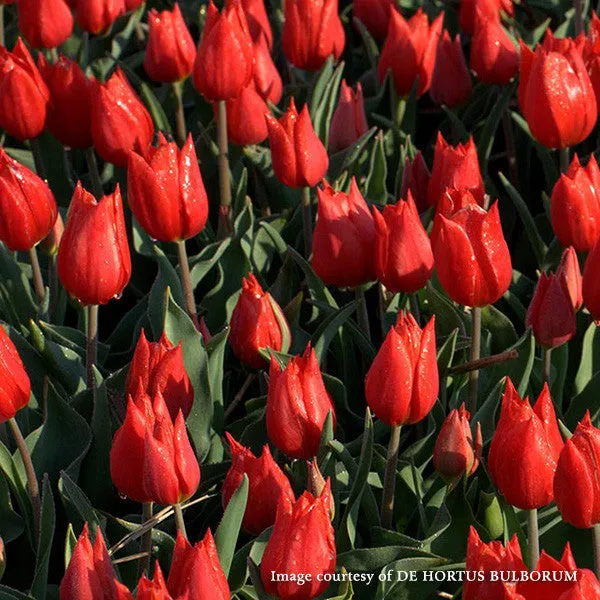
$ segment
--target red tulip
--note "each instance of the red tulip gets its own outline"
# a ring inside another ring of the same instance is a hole
[[[600,105],[600,19],[594,10],[592,11],[588,37],[586,38],[583,50],[583,56],[585,65],[593,87],[596,99],[597,105]]]
[[[289,457],[309,459],[318,453],[322,429],[329,412],[331,411],[334,429],[336,420],[335,407],[325,387],[315,353],[309,342],[302,356],[296,356],[282,369],[276,358],[272,356],[269,374],[270,379],[267,399],[266,418],[267,433],[275,446]]]
[[[281,600],[310,600],[323,594],[329,585],[327,581],[323,581],[323,575],[335,572],[336,552],[334,533],[329,514],[331,499],[330,483],[328,479],[324,492],[316,498],[306,490],[297,501],[283,495],[278,506],[276,521],[263,555],[260,567],[261,578],[266,592],[275,596]],[[296,575],[293,581],[277,582],[276,574]],[[311,575],[310,581],[299,583],[297,576]]]
[[[412,195],[408,192],[407,201],[400,200],[394,205],[387,205],[383,211],[383,215],[374,207],[372,208],[376,232],[375,257],[375,268],[378,280],[391,292],[413,293],[424,287],[433,274],[434,262],[430,240],[420,220]]]
[[[252,451],[236,441],[227,431],[226,436],[231,450],[232,458],[232,464],[224,480],[221,491],[223,506],[227,506],[233,494],[239,486],[245,473],[249,480],[248,500],[242,524],[245,531],[256,536],[274,523],[278,504],[282,495],[294,501],[294,495],[290,484],[283,472],[274,460],[266,443],[263,448],[262,455],[258,459]]]
[[[73,28],[73,17],[69,7],[64,0],[19,0],[17,5],[18,11],[18,22],[19,30],[33,48],[54,48],[60,45],[71,35]]]
[[[488,467],[492,480],[509,503],[521,509],[535,509],[543,507],[553,500],[553,481],[557,463],[563,444],[559,431],[552,400],[546,383],[533,409],[527,398],[522,401],[509,378],[502,401],[500,418],[491,443],[488,461]]]
[[[143,4],[144,0],[125,0],[125,4],[126,12],[129,12],[134,10],[141,6]]]
[[[318,218],[313,234],[313,244],[312,265],[315,272],[326,284],[341,287],[354,287],[376,279],[374,262],[375,242],[375,226],[372,216],[353,177],[349,193],[335,192],[327,183],[323,189],[318,188]]]
[[[281,99],[283,91],[283,86],[281,77],[273,61],[269,47],[267,38],[265,34],[261,33],[254,43],[254,60],[255,58],[253,81],[257,92],[265,100],[277,105]]]
[[[251,82],[241,93],[238,97],[231,99],[227,101],[227,129],[229,141],[239,146],[243,146],[262,143],[268,136],[266,117],[271,113],[268,106]],[[213,104],[216,121],[218,121],[217,105]]]
[[[596,322],[600,322],[600,238],[595,244],[586,259],[583,272],[582,285],[582,295],[584,304]]]
[[[236,98],[249,83],[253,74],[254,53],[246,17],[240,0],[229,0],[220,15],[212,0],[209,4],[206,19],[193,70],[193,81],[195,88],[211,102]]]
[[[77,62],[61,55],[56,63],[48,63],[41,52],[38,56],[38,64],[40,72],[50,92],[50,101],[47,108],[46,126],[55,138],[59,140],[63,145],[74,148],[86,148],[92,146],[91,119],[91,110],[92,92],[94,84],[84,73]]]
[[[78,299],[82,305],[105,304],[111,299],[121,294],[131,277],[131,260],[125,225],[121,196],[118,184],[114,193],[104,197],[98,201],[78,183],[71,204],[57,259],[58,276],[68,293]]]
[[[434,323],[434,315],[422,330],[411,314],[400,312],[396,325],[388,333],[367,374],[365,381],[365,390],[367,403],[380,420],[389,425],[398,425],[413,424],[425,418],[431,410],[438,396],[439,386]]]
[[[16,413],[28,404],[31,393],[31,389],[30,380],[18,352],[13,343],[10,339],[5,329],[0,324],[0,376],[2,383],[0,390],[0,423],[3,423],[15,417]]]
[[[5,47],[0,46],[0,126],[5,130],[7,134],[21,141],[35,138],[41,134],[45,125],[47,105],[50,97],[48,89],[23,41],[19,37],[12,53],[7,51]]]
[[[502,10],[510,16],[514,16],[514,6],[512,0],[460,0],[459,15],[459,24],[462,31],[468,35],[474,35],[476,12],[481,12],[482,16],[489,21],[499,21],[500,11]]]
[[[458,34],[452,42],[448,30],[444,30],[439,41],[429,92],[432,101],[437,104],[453,108],[466,102],[472,94],[473,89],[471,79]]]
[[[29,250],[48,235],[52,229],[56,220],[58,211],[54,197],[47,183],[26,167],[7,155],[5,151],[0,146],[0,239],[11,251],[22,250]]]
[[[242,5],[247,21],[250,34],[252,39],[255,44],[264,36],[268,48],[271,49],[273,44],[273,35],[266,9],[264,0],[242,0]]]
[[[267,122],[272,159],[272,166],[276,177],[287,186],[297,188],[307,186],[312,187],[323,178],[329,166],[329,162],[326,150],[313,128],[307,105],[305,105],[299,115],[292,96],[287,112],[278,120],[271,115],[267,115]]]
[[[352,7],[354,18],[360,20],[363,25],[375,40],[384,40],[387,34],[390,20],[390,14],[394,5],[391,0],[354,0]]]
[[[424,212],[428,207],[428,187],[431,176],[421,152],[419,150],[412,161],[407,155],[405,161],[402,176],[402,183],[400,193],[400,198],[406,198],[409,192],[410,192],[414,200],[419,213]]]
[[[128,201],[133,213],[140,224],[150,237],[162,241],[181,241],[197,235],[205,226],[208,216],[208,201],[191,134],[187,138],[183,148],[179,149],[175,142],[168,142],[160,132],[158,138],[158,147],[145,147],[143,156],[130,151],[128,167]]]
[[[152,140],[154,129],[153,123],[149,113],[128,82],[119,66],[106,83],[96,83],[92,95],[92,135],[95,147],[99,155],[105,160],[111,162],[116,166],[122,167],[127,165],[128,156],[131,150],[141,154],[145,153]]]
[[[562,254],[561,261],[555,275],[562,280],[568,291],[572,306],[575,311],[579,310],[583,304],[582,291],[582,278],[577,255],[573,247],[569,246]]]
[[[83,30],[96,35],[101,34],[107,31],[118,17],[126,12],[125,0],[76,0],[76,21]]]
[[[438,50],[438,44],[441,33],[444,14],[440,14],[430,25],[426,15],[420,7],[412,18],[406,21],[396,8],[390,10],[390,22],[386,39],[379,60],[377,69],[380,82],[384,81],[387,73],[391,70],[392,77],[396,93],[400,96],[405,96],[409,94],[418,76],[417,96],[420,96],[428,90],[431,84]]]
[[[158,561],[156,561],[153,580],[148,579],[144,574],[140,579],[137,588],[136,600],[172,600],[172,598],[168,591],[167,586]]]
[[[318,71],[332,54],[334,60],[339,61],[345,45],[345,35],[338,11],[338,0],[285,0],[284,16],[285,18],[282,35],[282,48],[286,58],[296,67],[308,71]]]
[[[349,147],[353,144],[367,132],[368,126],[365,114],[361,82],[357,83],[355,94],[351,87],[347,85],[345,79],[342,78],[340,96],[337,105],[332,117],[329,134],[329,153],[336,153]]]

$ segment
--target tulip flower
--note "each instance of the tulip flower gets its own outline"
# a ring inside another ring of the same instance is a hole
[[[281,469],[274,460],[266,443],[263,448],[262,455],[258,459],[252,451],[236,441],[230,434],[226,432],[227,440],[229,444],[232,456],[232,464],[226,476],[221,489],[222,501],[225,509],[242,480],[245,473],[249,480],[248,500],[242,523],[243,529],[253,535],[258,535],[274,523],[278,504],[282,495],[293,501],[294,496],[290,483]]]
[[[273,61],[268,43],[268,39],[265,33],[262,32],[253,44],[254,48],[254,69],[253,80],[257,93],[265,100],[277,105],[281,99],[283,91],[283,86],[281,77]]]
[[[130,12],[137,9],[139,7],[143,4],[144,0],[125,0],[125,4],[126,12]]]
[[[582,285],[582,295],[584,304],[596,322],[600,322],[600,238],[595,244],[586,259],[583,272]]]
[[[252,39],[255,44],[263,37],[269,50],[273,47],[273,35],[266,9],[264,0],[242,0],[242,5],[247,21],[250,34]]]
[[[76,21],[83,30],[95,35],[101,34],[107,31],[118,17],[126,12],[125,0],[76,0]]]
[[[527,398],[522,401],[509,378],[503,397],[500,417],[491,443],[488,461],[488,469],[494,483],[509,503],[519,508],[529,510],[543,507],[553,500],[553,481],[557,463],[563,444],[549,390],[546,383],[533,409]]]
[[[242,292],[231,315],[229,339],[232,349],[237,358],[252,368],[261,368],[265,366],[265,362],[259,352],[261,348],[270,348],[275,351],[284,351],[284,341],[289,340],[289,327],[280,307],[268,292],[264,292],[254,275],[250,273],[247,279],[242,280]]]
[[[407,155],[405,161],[402,176],[402,182],[400,192],[400,198],[406,198],[410,191],[419,213],[424,212],[428,207],[428,188],[430,177],[431,176],[422,154],[419,150],[412,161]]]
[[[268,131],[265,117],[271,113],[268,106],[251,82],[241,93],[238,97],[228,100],[226,104],[227,108],[227,131],[228,139],[236,145],[243,146],[262,143],[268,136]],[[215,119],[218,120],[218,109],[214,105]]]
[[[372,216],[353,177],[349,193],[335,192],[327,183],[323,189],[318,189],[318,217],[313,236],[312,266],[318,276],[328,285],[334,285],[338,287],[354,287],[375,280],[374,254],[375,250],[375,226]]]
[[[438,47],[438,43],[442,30],[443,12],[430,24],[426,15],[420,7],[412,18],[406,21],[398,10],[394,8],[390,10],[390,22],[387,36],[378,62],[377,71],[380,82],[384,82],[387,72],[391,71],[393,83],[398,96],[405,96],[409,94],[418,77],[417,97],[428,91],[431,84]]]
[[[323,426],[329,412],[331,411],[334,429],[336,421],[335,407],[325,387],[315,352],[308,343],[302,356],[295,356],[283,369],[275,357],[271,358],[266,414],[266,425],[269,438],[277,448],[291,458],[301,458],[308,459],[317,455]]]
[[[282,496],[278,506],[275,524],[264,552],[260,566],[261,578],[266,592],[282,600],[309,600],[317,597],[324,593],[329,584],[324,580],[323,575],[335,572],[336,552],[334,533],[329,514],[331,499],[330,483],[329,479],[323,492],[317,499],[307,490],[295,503],[291,497]],[[311,575],[310,581],[299,583],[297,577],[290,581],[281,582],[272,577],[272,573],[284,573],[288,575]]]
[[[329,133],[329,140],[328,144],[330,153],[336,153],[349,147],[367,132],[368,128],[365,114],[361,82],[357,82],[356,93],[354,93],[351,87],[347,85],[345,79],[342,78],[340,96],[337,105],[332,117]]]
[[[338,0],[285,0],[284,9],[284,22],[282,36],[282,48],[285,56],[292,65],[307,71],[319,71],[330,55],[338,62],[345,46],[345,35],[343,26],[339,16],[338,5]]]
[[[354,0],[352,5],[353,17],[361,22],[373,38],[378,41],[384,40],[387,35],[393,4],[390,0]]]
[[[570,300],[574,310],[578,311],[581,307],[583,303],[582,292],[582,278],[577,255],[573,247],[569,246],[563,253],[556,274],[562,281],[568,291]]]
[[[391,292],[413,293],[424,287],[433,274],[434,262],[430,240],[420,220],[412,195],[408,192],[407,201],[400,200],[394,205],[387,205],[383,211],[383,215],[373,206],[373,213],[376,233],[375,256],[375,268],[378,280]]]
[[[31,392],[30,380],[25,368],[16,348],[4,328],[0,324],[0,378],[2,382],[2,386],[0,389],[0,424],[15,418],[16,413],[28,404]]]
[[[140,579],[137,588],[136,600],[172,600],[172,596],[170,595],[158,560],[157,560],[155,565],[154,576],[152,580],[148,579],[144,574]]]
[[[19,0],[17,5],[18,13],[18,27],[23,36],[33,48],[54,48],[62,44],[71,35],[73,28],[73,17],[70,9],[64,0]]]
[[[600,19],[595,11],[592,10],[588,36],[585,40],[583,51],[583,56],[585,65],[593,87],[596,99],[597,105],[600,105]]]
[[[48,102],[50,97],[48,89],[23,41],[19,38],[12,52],[7,51],[4,46],[0,46],[0,126],[11,136],[20,141],[37,138],[44,129]]]
[[[509,16],[514,16],[514,6],[512,0],[460,0],[459,13],[459,23],[460,27],[465,34],[472,36],[475,30],[475,26],[476,12],[480,12],[483,18],[489,21],[498,22],[502,10]]]
[[[453,108],[466,102],[472,94],[473,87],[458,34],[452,42],[448,30],[444,30],[439,41],[434,68],[432,73],[429,94],[434,104],[443,105]]]

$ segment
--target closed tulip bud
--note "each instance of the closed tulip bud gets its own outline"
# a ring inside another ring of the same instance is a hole
[[[367,132],[368,126],[365,114],[364,104],[361,83],[357,83],[355,94],[351,87],[347,85],[344,78],[341,83],[341,88],[339,100],[332,117],[329,134],[329,152],[335,153],[348,148]]]
[[[428,189],[428,202],[430,207],[437,204],[445,194],[447,188],[468,189],[473,195],[478,204],[483,205],[485,191],[477,154],[477,149],[471,136],[466,144],[459,144],[453,148],[444,138],[440,131],[436,141],[433,166]]]
[[[514,6],[512,0],[460,0],[459,13],[459,23],[460,27],[464,33],[471,36],[474,35],[476,12],[480,12],[482,16],[489,21],[499,21],[501,10],[510,16],[514,16]]]
[[[265,34],[261,33],[254,43],[254,56],[255,60],[253,80],[256,90],[264,100],[277,105],[281,99],[283,91],[283,86],[281,77],[273,61],[269,47],[267,38]]]
[[[251,38],[255,44],[259,39],[264,36],[268,48],[271,49],[273,44],[273,36],[271,27],[265,6],[264,0],[242,0],[242,5],[246,18]]]
[[[129,369],[125,388],[126,394],[135,398],[141,393],[154,397],[157,393],[161,393],[167,405],[171,417],[174,422],[180,409],[185,419],[189,415],[194,401],[194,391],[183,362],[182,343],[174,347],[164,332],[158,342],[148,342],[143,329],[142,330]]]
[[[568,291],[572,306],[575,311],[579,310],[583,304],[582,289],[582,278],[577,255],[573,247],[569,246],[562,254],[561,261],[555,275],[562,280]]]
[[[471,79],[458,34],[452,42],[448,30],[444,30],[439,41],[435,63],[431,79],[429,94],[434,104],[443,105],[453,108],[464,103],[471,97],[473,90]]]
[[[318,218],[313,234],[312,267],[325,284],[340,287],[355,287],[376,279],[374,260],[375,246],[375,223],[353,177],[349,193],[335,192],[327,183],[323,189],[318,189]]]
[[[316,498],[309,492],[304,492],[300,498],[294,502],[290,497],[282,496],[279,503],[275,524],[263,555],[260,567],[261,578],[266,592],[275,596],[281,600],[310,600],[316,598],[325,592],[329,584],[322,576],[335,572],[336,552],[334,533],[329,514],[331,499],[330,484],[329,479],[322,495]],[[271,576],[273,572],[291,575],[311,575],[310,580],[305,580],[304,584],[298,582],[298,577],[291,581],[280,582]]]
[[[58,211],[54,197],[48,185],[33,172],[26,167],[7,155],[5,151],[0,146],[0,239],[11,251],[28,250],[34,246],[49,234],[56,220]]]
[[[383,211],[383,215],[374,207],[372,208],[376,232],[375,257],[375,267],[377,278],[391,292],[413,293],[424,287],[433,274],[434,262],[430,240],[420,220],[412,195],[408,192],[407,201],[400,200],[394,205],[387,205]]]
[[[96,35],[101,34],[107,31],[118,17],[126,12],[125,0],[76,0],[76,21],[83,30]]]
[[[274,523],[278,504],[282,495],[294,500],[294,495],[290,484],[283,472],[274,460],[266,443],[263,448],[262,455],[258,459],[250,450],[239,443],[228,433],[226,433],[232,456],[232,464],[224,480],[221,491],[223,506],[227,506],[233,494],[242,482],[245,473],[249,480],[248,500],[242,523],[243,529],[252,535],[258,535]]]
[[[387,35],[393,3],[389,0],[354,0],[352,5],[353,17],[361,22],[374,39],[378,41],[384,40]]]
[[[289,327],[280,307],[268,292],[264,291],[252,273],[242,281],[242,292],[231,315],[229,339],[232,349],[237,358],[247,365],[253,368],[261,368],[265,366],[265,362],[258,350],[270,348],[275,351],[281,351],[285,340],[289,340]]]
[[[206,598],[213,600],[230,600],[230,592],[227,580],[220,565],[216,547],[211,531],[208,529],[203,539],[192,547],[179,530],[177,536],[171,566],[167,582],[167,587],[173,598],[187,598],[191,600],[200,600]]]
[[[278,120],[270,114],[266,116],[269,135],[269,142],[272,158],[272,165],[275,175],[281,182],[290,187],[297,188],[307,186],[312,187],[323,178],[329,166],[329,162],[326,150],[313,128],[307,105],[304,106],[299,115],[292,96],[287,112]]]
[[[47,105],[50,97],[48,89],[23,41],[19,38],[12,52],[7,51],[4,46],[0,46],[0,126],[12,137],[20,141],[35,138],[41,134],[45,126]]]
[[[76,297],[82,305],[106,304],[113,298],[120,295],[129,281],[131,274],[131,259],[127,237],[120,190],[118,185],[113,193],[97,201],[78,181],[71,203],[57,258],[58,275],[62,284],[70,295]]]
[[[419,213],[426,211],[428,207],[428,187],[431,175],[421,152],[419,150],[412,161],[407,155],[404,165],[400,195],[401,198],[406,198],[409,192],[410,192],[414,200]]]
[[[208,201],[193,142],[190,134],[181,150],[175,142],[168,142],[160,132],[157,147],[146,147],[142,156],[134,152],[129,153],[128,174],[128,200],[131,210],[142,227],[151,238],[166,242],[181,241],[197,235],[205,226],[208,216]]]
[[[196,88],[208,101],[215,102],[237,97],[253,78],[254,52],[245,14],[240,0],[229,0],[220,14],[211,0],[208,6],[206,20],[195,61],[193,72],[193,83]]]
[[[386,39],[379,60],[377,70],[380,82],[384,81],[387,73],[391,70],[393,82],[396,92],[400,96],[409,95],[418,77],[417,96],[422,96],[430,87],[438,50],[438,44],[442,29],[443,17],[443,12],[430,24],[426,15],[420,7],[414,16],[406,21],[397,9],[393,8],[390,12],[390,22]]]
[[[270,114],[269,107],[255,88],[252,81],[241,93],[238,97],[231,99],[227,101],[227,129],[229,141],[240,146],[259,144],[269,136],[265,117]],[[213,104],[215,119],[218,121],[218,112],[217,105]]]
[[[285,0],[284,14],[285,18],[282,35],[282,46],[284,54],[288,61],[298,68],[308,71],[319,71],[330,55],[338,62],[345,47],[345,34],[338,10],[338,0]]]
[[[23,408],[28,404],[31,392],[30,380],[16,348],[4,328],[0,324],[0,378],[2,382],[2,386],[0,389],[0,423],[4,423],[15,416],[17,412]]]
[[[365,389],[367,404],[382,422],[394,426],[398,425],[413,424],[425,418],[434,406],[439,392],[438,369],[436,355],[435,316],[421,329],[411,314],[400,312],[396,325],[390,329],[365,378]]]
[[[54,48],[60,45],[71,35],[73,28],[73,17],[70,9],[64,0],[19,0],[17,5],[18,11],[18,22],[19,30],[33,48]]]
[[[509,503],[521,509],[538,509],[553,501],[553,481],[557,463],[563,444],[549,390],[546,383],[533,409],[528,399],[522,400],[509,378],[502,400],[500,417],[491,443],[488,461],[489,472],[494,483]]]
[[[302,356],[295,356],[283,369],[276,358],[272,356],[269,374],[270,379],[267,399],[266,418],[267,432],[270,439],[276,447],[290,457],[308,459],[314,457],[318,453],[323,426],[329,412],[331,411],[334,429],[336,421],[335,407],[325,387],[315,353],[309,342]]]
[[[137,588],[136,600],[172,600],[172,596],[169,594],[167,586],[158,561],[157,559],[155,566],[154,576],[152,580],[148,579],[144,574],[140,579]]]
[[[196,47],[183,18],[178,4],[176,2],[172,11],[166,10],[159,12],[155,9],[151,9],[148,16],[149,28],[147,45],[144,62],[144,69],[152,81],[170,83],[179,81],[187,77],[192,71],[196,54]]]
[[[588,255],[584,267],[582,281],[582,291],[583,303],[596,322],[600,322],[600,237]]]

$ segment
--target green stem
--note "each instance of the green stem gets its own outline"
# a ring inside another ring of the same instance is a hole
[[[452,367],[448,370],[448,374],[455,375],[482,369],[518,358],[518,350],[512,349],[502,353],[493,355]]]
[[[401,426],[396,426],[392,426],[390,439],[388,447],[386,466],[385,470],[381,512],[381,522],[383,527],[391,530],[393,521],[393,514],[395,491],[396,470],[400,443]]]
[[[173,505],[176,524],[177,528],[183,535],[185,539],[187,539],[187,535],[185,523],[182,510],[180,504]]]
[[[308,260],[312,252],[312,216],[311,193],[311,187],[305,186],[302,191],[302,206],[303,234],[305,255]]]
[[[176,135],[178,144],[181,148],[186,141],[187,135],[183,99],[183,82],[173,82],[172,87],[176,103]]]
[[[199,331],[199,322],[196,308],[191,276],[186,248],[184,239],[177,242],[178,254],[178,258],[180,269],[180,276],[185,298],[187,311],[195,326]]]
[[[46,180],[46,173],[45,171],[43,157],[39,143],[39,138],[35,138],[30,140],[30,146],[34,160],[35,167],[37,175],[42,179]]]
[[[480,359],[481,349],[481,307],[473,307],[472,312],[472,327],[471,344],[470,363]],[[473,415],[475,415],[477,408],[478,385],[479,379],[479,370],[476,369],[469,372],[468,401],[468,411]]]
[[[33,279],[33,283],[37,301],[40,307],[43,305],[45,297],[45,288],[37,253],[36,247],[34,246],[29,249],[29,256],[32,269]]]
[[[217,237],[222,239],[231,235],[233,230],[230,211],[231,211],[231,191],[229,171],[228,141],[227,126],[227,110],[225,101],[217,101],[217,138],[219,154],[218,162],[220,191],[220,207]]]
[[[149,570],[152,548],[152,529],[150,526],[144,533],[141,542],[141,547],[142,555],[140,558],[138,570],[138,577],[140,577],[144,574],[148,574]],[[153,502],[146,502],[142,504],[142,525],[151,520],[153,516]]]
[[[569,147],[559,149],[559,156],[560,168],[562,174],[568,171],[570,160],[569,151]]]
[[[4,5],[0,3],[0,46],[5,46],[5,42],[4,23]]]
[[[594,571],[597,578],[600,578],[600,524],[595,524],[592,530],[593,541],[594,559]]]
[[[412,315],[416,322],[420,325],[421,320],[418,294],[413,292],[410,296],[409,302],[410,308]]]
[[[574,0],[575,16],[575,27],[576,37],[584,31],[584,24],[582,7],[581,0]]]
[[[56,253],[48,257],[48,278],[50,291],[49,314],[52,318],[56,310],[58,302],[58,278],[56,258]]]
[[[528,560],[530,569],[535,569],[539,559],[539,543],[538,520],[538,516],[537,509],[532,509],[527,511],[528,546]]]
[[[371,338],[369,320],[364,290],[359,287],[355,289],[357,315],[358,323],[361,329],[370,340]]]
[[[379,313],[382,338],[386,338],[385,337],[387,333],[386,326],[386,296],[385,298],[386,291],[384,285],[379,282],[378,287]]]
[[[103,188],[95,153],[93,147],[90,147],[85,150],[85,154],[92,186],[92,192],[98,201],[103,195]]]
[[[88,313],[87,334],[86,355],[86,380],[88,389],[93,389],[95,386],[94,368],[97,358],[98,332],[98,305],[90,305],[87,307]]]
[[[543,348],[543,381],[550,385],[551,361],[551,348]]]

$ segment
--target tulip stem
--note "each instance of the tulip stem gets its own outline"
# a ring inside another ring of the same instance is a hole
[[[381,522],[383,527],[387,529],[391,529],[393,521],[393,514],[395,490],[396,471],[400,442],[401,425],[392,426],[390,439],[388,447],[386,466],[385,470],[381,512]]]
[[[174,95],[176,103],[176,135],[178,144],[181,148],[186,140],[187,135],[183,99],[183,82],[174,82],[172,85]]]
[[[4,5],[0,3],[0,46],[5,46],[4,22]]]
[[[46,180],[46,175],[44,166],[43,157],[39,143],[38,137],[30,140],[30,149],[31,149],[34,161],[36,173],[41,179]]]
[[[187,535],[185,523],[181,506],[180,504],[174,504],[173,506],[175,519],[176,523],[177,529],[181,532],[185,539],[187,539]]]
[[[17,422],[15,418],[10,418],[9,422],[15,441],[24,465],[27,479],[27,485],[32,506],[35,528],[35,534],[37,538],[39,532],[41,513],[41,505],[38,482],[32,460],[24,438]]]
[[[582,8],[581,0],[574,0],[575,16],[575,31],[577,37],[584,31],[584,24]]]
[[[528,560],[530,569],[535,569],[539,559],[539,542],[538,519],[538,513],[537,509],[531,509],[527,511],[528,547]]]
[[[94,367],[97,359],[98,331],[98,305],[89,305],[88,308],[87,338],[86,351],[86,380],[88,389],[93,389],[95,385]]]
[[[227,119],[227,113],[226,102],[222,100],[217,102],[217,136],[219,155],[218,161],[220,192],[220,209],[217,235],[218,239],[222,239],[231,235],[233,230],[230,211],[231,205],[231,193],[228,148]]]
[[[33,277],[33,283],[37,301],[40,307],[43,305],[45,297],[45,288],[37,253],[36,247],[34,246],[29,249],[29,254]]]
[[[570,148],[567,147],[559,149],[559,153],[560,169],[561,173],[566,173],[569,167],[570,159],[569,153],[569,149]]]
[[[515,144],[511,114],[508,108],[503,111],[502,121],[507,153],[510,180],[515,189],[519,189],[518,172]]]
[[[600,578],[600,524],[595,524],[592,530],[593,541],[594,561],[594,570],[596,577]]]
[[[180,266],[180,278],[184,293],[186,303],[187,311],[195,326],[199,331],[199,322],[196,309],[193,286],[192,285],[191,276],[186,248],[184,239],[177,242],[179,266]]]
[[[48,258],[48,277],[50,293],[50,300],[48,312],[51,318],[53,317],[58,305],[58,278],[56,258],[56,254],[54,254]]]
[[[381,332],[383,338],[387,335],[386,325],[386,311],[387,307],[386,292],[385,286],[381,283],[379,283],[378,286],[379,312]]]
[[[86,160],[88,165],[89,173],[91,180],[93,195],[99,200],[103,195],[103,187],[99,171],[95,153],[93,147],[88,147],[85,152]]]
[[[370,340],[371,338],[368,313],[365,295],[364,290],[359,287],[355,288],[356,303],[357,317],[360,328]]]
[[[551,361],[551,348],[543,348],[543,381],[549,385],[550,385]]]
[[[493,355],[452,367],[448,371],[448,375],[456,375],[481,369],[518,358],[518,350],[512,349],[502,353]]]
[[[411,293],[409,300],[409,305],[411,313],[416,322],[420,325],[421,318],[420,317],[420,311],[418,293]]]
[[[474,362],[480,360],[481,348],[481,307],[473,307],[472,312],[472,321],[471,344],[470,362]],[[475,415],[477,408],[477,402],[479,375],[479,369],[469,370],[468,403],[468,409],[471,415]]]
[[[140,557],[138,572],[138,576],[140,577],[144,574],[148,574],[152,549],[152,527],[149,527],[144,533],[141,542],[141,547],[142,553]],[[153,502],[146,502],[142,504],[142,525],[148,523],[148,521],[152,520],[153,514]]]
[[[311,193],[311,187],[305,186],[302,191],[302,208],[303,232],[305,255],[308,260],[312,252],[312,216]]]

